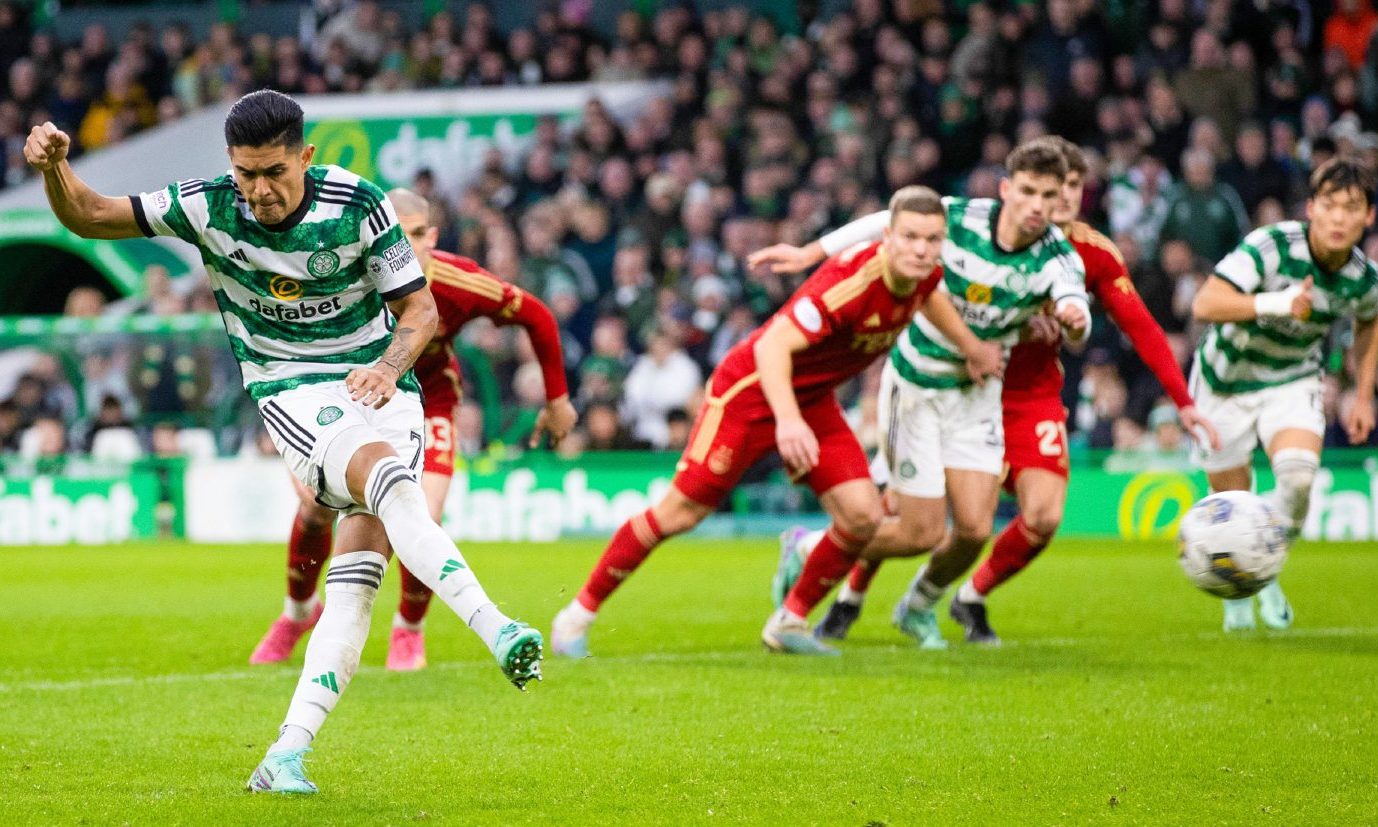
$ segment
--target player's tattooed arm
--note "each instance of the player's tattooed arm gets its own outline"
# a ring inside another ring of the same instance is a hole
[[[392,339],[380,360],[370,367],[355,369],[346,377],[346,385],[354,401],[377,408],[386,404],[396,394],[396,383],[403,373],[412,366],[426,345],[434,336],[438,320],[438,313],[430,290],[423,288],[389,302],[388,307],[397,320]]]

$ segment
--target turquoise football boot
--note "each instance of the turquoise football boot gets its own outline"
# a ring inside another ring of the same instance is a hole
[[[305,777],[303,763],[303,756],[310,748],[301,748],[269,752],[254,771],[246,785],[247,789],[256,793],[311,794],[318,792],[317,786]]]
[[[499,632],[494,651],[494,655],[504,674],[516,687],[524,691],[527,683],[532,680],[541,681],[541,663],[543,648],[543,637],[539,631],[522,622],[512,621],[503,626]]]

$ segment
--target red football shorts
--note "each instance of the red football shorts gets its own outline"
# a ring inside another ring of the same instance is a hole
[[[694,501],[715,508],[737,484],[743,474],[760,459],[776,451],[775,422],[756,387],[742,387],[740,383],[719,397],[709,397],[701,409],[691,431],[688,445],[678,464],[673,483],[678,490]],[[793,481],[807,483],[816,494],[821,495],[839,484],[856,479],[870,479],[867,458],[835,399],[830,397],[802,409],[801,414],[818,439],[820,462],[812,471],[802,476],[791,474]]]
[[[425,427],[424,472],[441,474],[450,477],[454,474],[456,447],[455,438],[458,405],[441,406],[432,405],[428,398],[424,407]]]
[[[1003,421],[1005,441],[1005,489],[1013,495],[1019,474],[1024,470],[1034,468],[1045,470],[1067,479],[1069,475],[1068,441],[1066,424],[1067,412],[1058,397],[1003,402]]]

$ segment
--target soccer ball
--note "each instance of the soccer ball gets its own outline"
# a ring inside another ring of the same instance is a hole
[[[1218,597],[1233,599],[1247,597],[1261,590],[1278,576],[1287,558],[1288,544],[1285,527],[1275,508],[1258,495],[1245,491],[1226,491],[1210,495],[1197,502],[1183,517],[1179,531],[1179,561],[1188,578],[1199,588]]]

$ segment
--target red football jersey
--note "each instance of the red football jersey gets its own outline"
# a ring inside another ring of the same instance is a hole
[[[880,242],[853,247],[825,261],[812,276],[807,279],[772,319],[785,318],[804,334],[810,345],[792,356],[793,391],[802,408],[832,393],[836,386],[866,369],[877,357],[888,352],[920,306],[942,280],[942,267],[938,267],[907,296],[898,296],[891,292],[885,278],[888,268]],[[732,348],[713,374],[711,385],[714,395],[721,396],[745,380],[754,379],[757,369],[753,347],[768,326],[769,322]],[[759,405],[769,408],[757,382],[750,381],[739,392],[752,395]]]
[[[426,275],[439,315],[435,336],[417,360],[414,367],[428,408],[459,403],[461,378],[452,341],[466,323],[480,317],[490,318],[498,325],[522,324],[531,335],[533,347],[541,364],[548,400],[567,393],[558,329],[553,316],[545,305],[528,292],[496,277],[468,258],[437,250],[432,252]]]
[[[1097,297],[1111,318],[1129,338],[1135,349],[1179,407],[1190,406],[1192,402],[1180,366],[1176,364],[1163,331],[1152,318],[1134,286],[1122,256],[1111,240],[1088,225],[1079,221],[1072,224],[1066,234],[1085,266],[1087,292]],[[1064,374],[1059,355],[1060,344],[1022,342],[1012,349],[1005,373],[1003,395],[1013,401],[1060,396]]]

